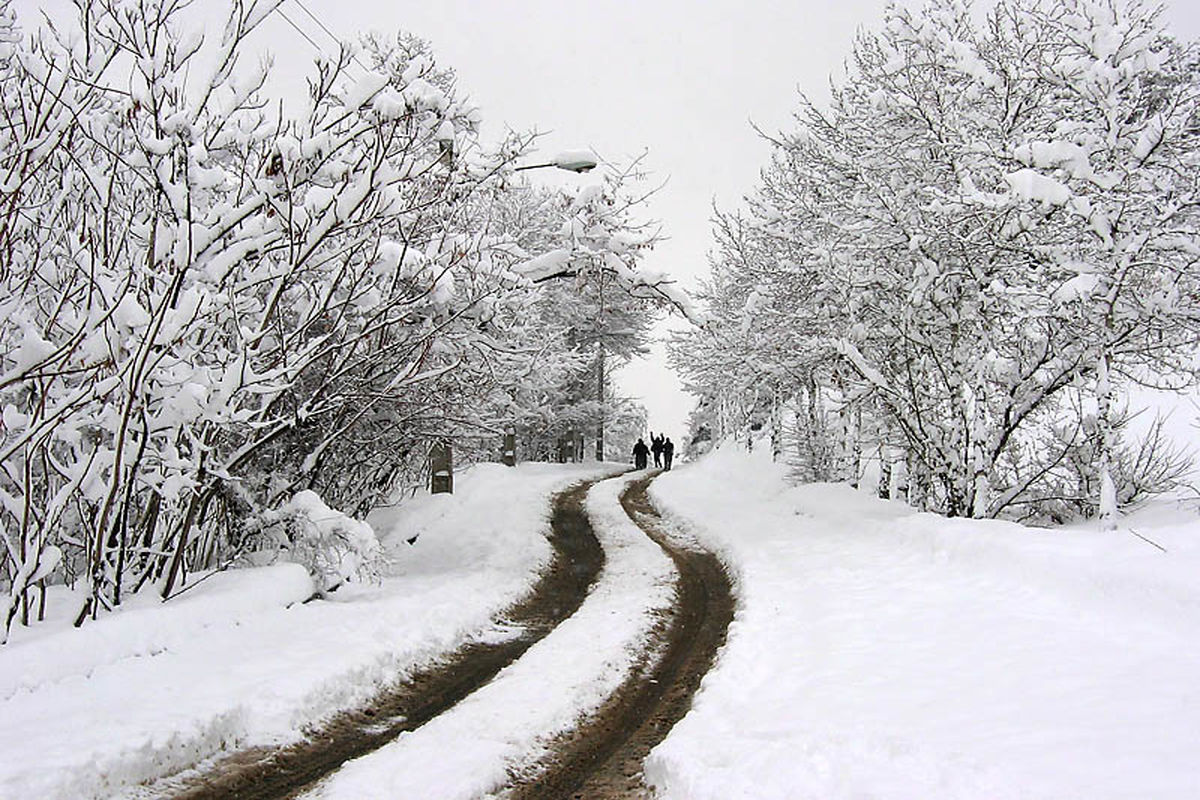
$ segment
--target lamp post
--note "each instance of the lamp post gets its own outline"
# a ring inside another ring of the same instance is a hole
[[[602,337],[598,341],[597,382],[597,425],[595,449],[596,460],[600,462],[604,461],[605,451],[604,445],[605,431],[605,406],[604,402],[605,376],[605,351]]]
[[[514,171],[521,171],[548,168],[555,168],[579,174],[588,172],[598,166],[598,160],[592,152],[583,150],[572,150],[559,152],[551,161],[515,167]],[[504,443],[503,458],[504,463],[511,466],[515,464],[515,438],[511,432],[506,432]],[[573,433],[568,435],[572,453],[571,462],[577,459],[575,437]],[[559,460],[565,460],[567,448],[565,440],[559,440]],[[602,460],[603,421],[600,425],[600,437],[597,444],[598,459]],[[599,389],[602,403],[602,376]],[[603,367],[601,363],[601,376]]]

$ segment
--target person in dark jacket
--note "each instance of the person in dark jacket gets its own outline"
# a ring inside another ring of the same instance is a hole
[[[649,449],[640,437],[633,448],[635,469],[645,469],[647,465],[647,457]]]
[[[662,445],[662,451],[664,466],[664,470],[670,470],[672,466],[674,449],[674,445],[670,438],[666,437]]]
[[[663,448],[664,436],[660,434],[657,438],[651,433],[652,444],[651,444],[650,448],[653,454],[654,466],[657,468],[661,466],[661,457]]]

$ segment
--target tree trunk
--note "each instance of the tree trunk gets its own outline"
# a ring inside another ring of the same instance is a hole
[[[1114,391],[1110,378],[1111,359],[1107,349],[1100,359],[1097,368],[1096,398],[1097,402],[1096,427],[1097,443],[1097,473],[1099,481],[1098,515],[1101,530],[1115,530],[1117,526],[1117,498],[1115,482],[1113,476],[1113,461],[1116,442],[1112,420]]]
[[[779,462],[783,449],[782,418],[782,404],[778,387],[772,389],[772,400],[770,424],[770,429],[772,453],[772,462]]]
[[[970,436],[971,444],[972,481],[967,511],[968,515],[974,518],[981,518],[987,515],[991,500],[990,472],[991,466],[988,451],[988,422],[986,416],[979,408],[982,399],[985,395],[982,390],[972,389],[969,406],[971,418]]]

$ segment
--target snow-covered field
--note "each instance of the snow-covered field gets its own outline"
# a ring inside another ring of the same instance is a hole
[[[74,631],[65,618],[17,633],[13,642],[0,649],[0,798],[7,800],[108,798],[131,790],[137,783],[173,772],[232,747],[288,741],[326,714],[368,698],[383,684],[474,636],[494,635],[489,619],[528,589],[552,553],[545,534],[550,493],[584,477],[613,471],[611,467],[525,464],[515,469],[481,464],[458,476],[455,495],[424,496],[374,514],[371,519],[392,562],[382,585],[343,587],[328,601],[301,604],[313,591],[308,575],[300,566],[284,565],[218,574],[169,604],[135,598],[118,613]],[[61,598],[50,607],[66,614],[75,607]]]
[[[1159,509],[1126,523],[1166,548],[1166,554],[1127,532],[1101,533],[1093,529],[1042,531],[1000,522],[943,519],[837,485],[786,486],[782,469],[764,456],[727,447],[697,463],[661,476],[652,486],[652,496],[727,560],[733,570],[740,604],[727,644],[689,714],[647,760],[647,779],[672,800],[819,798],[1200,798],[1200,523],[1185,508]]]

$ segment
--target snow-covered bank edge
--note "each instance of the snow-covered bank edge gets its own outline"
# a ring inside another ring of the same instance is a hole
[[[569,731],[597,710],[642,661],[644,643],[674,600],[676,572],[672,560],[629,519],[617,500],[627,484],[645,473],[634,473],[593,486],[586,500],[587,513],[605,553],[605,566],[580,609],[482,688],[445,713],[372,754],[352,762],[307,795],[310,800],[369,800],[400,797],[435,797],[441,800],[476,798],[497,790],[513,775],[535,768],[555,738]]]
[[[1200,698],[1194,687],[1200,659],[1200,523],[1175,517],[1152,529],[1147,518],[1137,528],[1168,547],[1167,555],[1124,533],[1028,529],[1013,523],[941,518],[840,485],[792,485],[768,454],[727,447],[654,481],[650,492],[654,502],[727,560],[740,597],[737,612],[719,661],[703,682],[689,713],[647,759],[644,772],[663,800],[782,800],[796,797],[981,798],[1192,798],[1200,781],[1194,732],[1200,723]]]
[[[345,586],[325,601],[301,604],[313,588],[303,569],[294,565],[232,571],[213,577],[170,604],[131,603],[129,608],[77,630],[52,626],[0,651],[0,751],[0,797],[101,798],[144,795],[138,785],[173,774],[239,747],[285,744],[338,711],[366,702],[381,688],[472,639],[500,635],[493,619],[532,587],[553,553],[547,538],[551,495],[577,481],[612,473],[614,466],[525,464],[514,469],[484,463],[461,473],[455,495],[422,496],[370,516],[394,562],[382,585]]]

